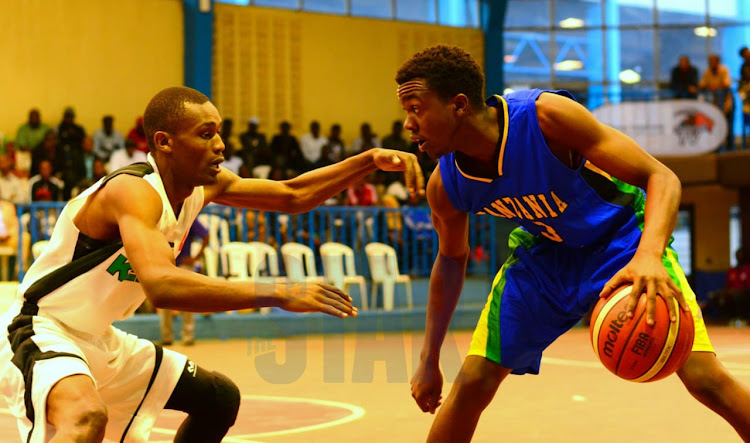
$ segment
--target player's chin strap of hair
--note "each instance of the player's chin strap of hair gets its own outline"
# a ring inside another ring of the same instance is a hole
[[[399,85],[397,89],[397,97],[400,101],[404,97],[411,94],[428,90],[423,80],[410,80]]]

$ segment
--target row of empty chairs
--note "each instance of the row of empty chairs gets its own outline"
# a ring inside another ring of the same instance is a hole
[[[393,310],[394,304],[395,284],[400,283],[405,285],[408,309],[413,307],[413,302],[410,277],[399,272],[396,252],[391,246],[381,243],[369,243],[365,248],[372,281],[372,292],[369,304],[365,280],[356,270],[353,250],[348,245],[332,242],[321,244],[320,251],[325,275],[320,276],[317,269],[314,252],[308,245],[292,242],[282,245],[280,249],[286,272],[286,276],[281,277],[277,249],[263,242],[228,242],[220,247],[219,255],[222,267],[225,271],[225,277],[232,280],[241,280],[265,282],[288,282],[292,283],[311,282],[324,282],[347,292],[351,286],[357,287],[362,300],[361,310],[376,306],[378,286],[382,286],[383,296],[383,306],[385,310]]]

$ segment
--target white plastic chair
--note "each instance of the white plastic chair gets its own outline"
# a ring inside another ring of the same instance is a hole
[[[365,281],[364,277],[356,274],[353,250],[349,246],[335,242],[327,242],[320,246],[325,278],[328,283],[346,292],[348,286],[353,284],[358,285],[362,300],[362,310],[368,310],[367,295]]]
[[[314,253],[312,249],[306,245],[294,242],[290,242],[281,246],[281,251],[287,275],[287,279],[291,282],[325,282],[324,277],[318,276],[317,272]]]
[[[249,257],[250,251],[246,243],[242,242],[229,242],[221,246],[220,253],[224,275],[229,280],[250,280],[249,267]]]
[[[394,291],[396,282],[405,284],[407,299],[407,306],[410,310],[413,306],[411,282],[409,275],[400,274],[398,266],[397,256],[393,247],[382,243],[372,242],[365,246],[365,250],[370,268],[372,283],[372,301],[374,309],[377,298],[377,284],[382,284],[383,290],[383,302],[384,310],[389,311],[393,309],[394,303]]]

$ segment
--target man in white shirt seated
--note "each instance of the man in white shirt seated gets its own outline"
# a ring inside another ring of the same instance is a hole
[[[137,150],[135,141],[129,138],[125,142],[125,148],[114,151],[111,155],[107,171],[112,172],[134,163],[143,162],[147,161],[146,153]]]

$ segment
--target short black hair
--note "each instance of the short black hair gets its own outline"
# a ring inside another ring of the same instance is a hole
[[[415,54],[400,67],[396,75],[396,81],[399,85],[418,78],[425,79],[430,90],[434,91],[441,99],[447,100],[461,93],[466,95],[473,107],[481,108],[484,101],[483,91],[484,83],[484,76],[481,68],[475,59],[467,52],[457,46],[437,45],[426,49]]]
[[[746,46],[744,46],[739,49],[739,54],[741,57],[745,57],[744,56],[745,51],[748,51],[748,47]]]
[[[170,87],[158,92],[149,102],[144,113],[143,120],[144,127],[148,140],[149,148],[152,152],[155,150],[154,135],[157,131],[164,131],[168,133],[175,133],[179,129],[180,121],[184,116],[186,103],[202,104],[209,101],[208,97],[204,94],[194,89],[186,87]]]

